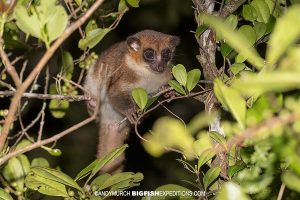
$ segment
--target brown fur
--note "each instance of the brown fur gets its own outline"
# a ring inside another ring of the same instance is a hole
[[[95,96],[100,98],[100,126],[99,136],[98,157],[102,158],[116,148],[121,146],[127,138],[129,131],[129,123],[126,121],[120,128],[118,125],[123,118],[130,115],[130,111],[136,106],[131,96],[131,91],[137,87],[142,87],[146,89],[148,93],[152,93],[158,90],[162,86],[166,84],[171,77],[171,59],[166,65],[167,67],[161,72],[153,71],[143,59],[143,50],[147,48],[151,48],[158,52],[165,48],[171,48],[173,58],[175,48],[179,42],[179,37],[169,35],[149,30],[144,30],[129,37],[126,41],[115,44],[101,54],[96,64],[88,70],[86,78],[85,87]],[[109,172],[120,170],[121,164],[125,158],[124,155],[102,170]],[[129,38],[133,38],[138,41],[138,50],[134,49],[129,43]]]

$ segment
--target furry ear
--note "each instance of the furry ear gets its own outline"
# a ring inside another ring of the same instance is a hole
[[[170,43],[172,47],[174,47],[178,46],[180,42],[180,38],[177,36],[171,36]]]
[[[133,36],[129,37],[128,37],[126,41],[129,49],[134,51],[138,51],[139,50],[141,46],[141,42],[140,41],[137,37]]]

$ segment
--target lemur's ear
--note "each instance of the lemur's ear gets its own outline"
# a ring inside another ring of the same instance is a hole
[[[175,47],[179,45],[180,41],[180,38],[177,36],[171,36],[170,42],[171,46]]]
[[[129,37],[128,37],[126,41],[127,43],[127,45],[130,50],[137,51],[139,50],[141,46],[141,42],[140,41],[137,37],[133,36]]]

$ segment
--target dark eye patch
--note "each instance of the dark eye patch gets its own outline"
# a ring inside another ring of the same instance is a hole
[[[151,61],[155,60],[155,51],[153,49],[149,48],[147,49],[145,49],[143,55],[143,56],[146,61]]]
[[[163,49],[161,53],[162,59],[166,62],[168,62],[171,58],[171,50],[169,49],[165,49],[164,50]]]

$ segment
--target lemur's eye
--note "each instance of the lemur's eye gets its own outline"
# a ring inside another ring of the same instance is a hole
[[[150,49],[145,49],[144,51],[144,55],[143,55],[145,60],[148,61],[153,61],[155,58],[155,51],[154,50],[149,48]]]
[[[171,58],[171,53],[170,49],[165,49],[164,50],[163,49],[161,53],[162,59],[166,62],[168,62]]]

